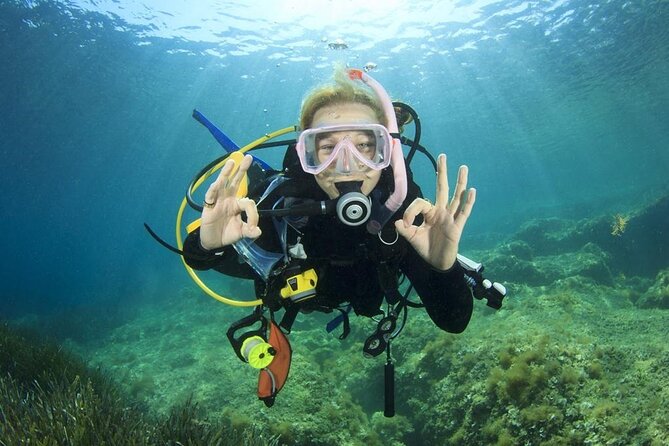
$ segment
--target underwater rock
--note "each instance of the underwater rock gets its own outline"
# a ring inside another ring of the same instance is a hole
[[[513,255],[494,255],[487,263],[486,269],[490,269],[490,271],[494,271],[495,276],[506,282],[522,283],[535,286],[540,285],[547,284],[551,282],[550,278],[533,262],[521,259]]]
[[[502,255],[512,255],[522,260],[531,261],[534,256],[534,251],[532,247],[526,242],[522,240],[513,240],[501,246],[500,250]]]
[[[609,285],[613,285],[613,276],[609,267],[610,256],[597,245],[593,243],[587,243],[582,249],[577,252],[575,260],[567,268],[568,275],[572,276],[576,275],[593,279],[597,282],[602,284]]]
[[[457,337],[441,351],[452,362],[447,369],[434,370],[434,362],[428,357],[433,346],[426,346],[421,354],[428,359],[421,361],[406,386],[414,392],[408,402],[411,414],[421,414],[412,420],[420,444],[533,445],[606,444],[615,445],[638,444],[667,444],[667,410],[663,400],[667,383],[669,358],[665,346],[649,347],[649,343],[666,318],[656,314],[651,318],[634,311],[617,313],[615,318],[598,308],[591,316],[602,318],[601,327],[607,334],[568,317],[555,318],[564,308],[554,304],[560,296],[551,292],[534,307],[526,306],[523,313],[499,314],[495,327],[482,336]],[[621,343],[620,326],[638,326],[642,320],[649,321],[650,331],[627,330],[625,340],[637,338],[638,344]],[[578,300],[587,301],[589,293],[585,291]],[[648,416],[656,410],[658,415]]]
[[[515,241],[505,245],[497,252],[493,254],[493,258],[486,262],[495,276],[507,281],[535,286],[542,285],[547,285],[564,278],[578,276],[594,280],[600,284],[613,285],[613,276],[608,264],[611,256],[593,243],[586,243],[581,249],[558,255],[550,256],[532,257],[531,248],[524,242]]]
[[[611,219],[607,221],[609,228],[609,237],[604,237],[607,243],[600,243],[601,247],[612,254],[611,267],[624,273],[651,277],[655,276],[661,269],[669,267],[669,238],[667,234],[669,227],[669,196],[665,196],[631,216],[627,220],[624,232],[618,236],[611,235]]]
[[[669,238],[666,233],[669,226],[669,196],[665,196],[638,211],[626,214],[606,215],[579,221],[566,221],[558,218],[538,219],[526,223],[507,245],[523,243],[530,247],[535,256],[546,256],[557,255],[578,250],[590,242],[609,254],[609,267],[615,275],[619,273],[652,277],[660,270],[669,266]],[[523,258],[519,253],[515,253],[519,258]]]
[[[529,221],[522,225],[521,229],[513,237],[509,243],[519,241],[531,247],[535,255],[541,256],[546,255],[553,255],[578,249],[583,243],[579,241],[571,240],[571,235],[574,231],[574,222],[555,218],[543,218]]]
[[[648,289],[639,299],[636,303],[636,305],[642,308],[654,308],[669,309],[669,268],[668,268],[661,271],[657,274],[655,282]]]

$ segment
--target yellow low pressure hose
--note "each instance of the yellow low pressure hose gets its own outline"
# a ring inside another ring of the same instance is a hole
[[[220,170],[228,159],[232,158],[238,166],[243,158],[243,154],[263,143],[274,138],[296,131],[296,126],[290,126],[265,135],[248,144],[237,151],[232,153],[213,167],[198,179],[193,186],[191,193],[198,189],[203,183],[217,171]],[[207,294],[213,298],[221,302],[232,306],[243,307],[251,307],[263,304],[262,300],[258,299],[250,301],[241,301],[222,296],[209,288],[199,277],[192,268],[188,266],[183,256],[181,256],[182,261],[186,270],[194,282]],[[183,241],[181,232],[183,216],[187,205],[187,199],[184,197],[178,211],[176,219],[176,239],[178,249],[183,250]],[[246,196],[247,192],[247,181],[245,177],[237,193],[240,197]]]

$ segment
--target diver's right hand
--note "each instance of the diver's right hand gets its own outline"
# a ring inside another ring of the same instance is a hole
[[[230,245],[244,238],[256,239],[262,234],[258,224],[259,217],[255,202],[248,198],[238,198],[236,194],[243,177],[248,170],[252,162],[252,157],[246,154],[237,170],[233,175],[235,164],[233,160],[228,160],[224,165],[216,181],[211,184],[205,195],[205,203],[202,214],[200,230],[200,242],[203,249],[211,250]],[[246,212],[246,221],[242,220],[242,212]]]

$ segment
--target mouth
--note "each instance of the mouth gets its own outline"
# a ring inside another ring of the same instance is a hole
[[[317,183],[328,195],[332,199],[339,197],[340,194],[335,184],[338,183],[346,183],[357,182],[361,184],[360,191],[365,195],[369,195],[378,182],[380,174],[379,171],[370,170],[366,172],[354,172],[350,174],[344,174],[332,172],[322,172],[319,174],[315,175]]]
[[[335,182],[334,185],[341,195],[342,194],[353,192],[360,192],[360,189],[364,181],[352,181],[343,181]]]

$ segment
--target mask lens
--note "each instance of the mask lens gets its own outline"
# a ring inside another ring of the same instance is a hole
[[[301,134],[298,144],[302,144],[302,150],[299,151],[305,171],[312,173],[317,173],[332,165],[341,164],[344,159],[346,165],[364,169],[365,167],[377,170],[387,167],[389,163],[391,138],[386,128],[379,124],[363,124],[365,125],[334,126],[317,129],[309,129]]]

